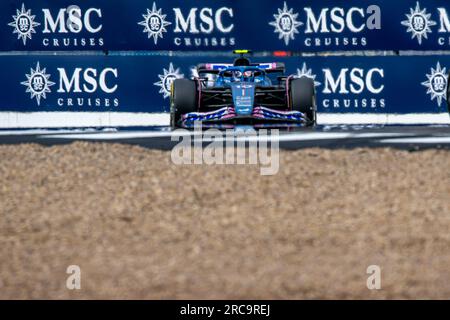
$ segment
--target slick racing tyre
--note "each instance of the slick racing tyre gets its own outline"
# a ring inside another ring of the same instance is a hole
[[[171,89],[171,105],[170,109],[171,123],[171,127],[174,128],[178,126],[180,122],[182,115],[188,113],[197,111],[197,90],[195,81],[187,79],[175,79],[172,84]]]
[[[299,111],[306,115],[308,119],[310,124],[315,124],[316,118],[316,101],[314,80],[306,77],[301,77],[303,78],[293,79],[290,83],[290,95],[292,110]]]

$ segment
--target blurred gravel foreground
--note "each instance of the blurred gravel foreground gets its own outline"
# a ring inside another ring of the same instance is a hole
[[[343,150],[306,149],[298,151],[280,151],[280,172],[273,176],[261,176],[257,165],[173,165],[169,153],[125,145],[77,142],[69,145],[46,147],[35,145],[0,146],[0,298],[79,299],[101,298],[174,299],[318,299],[450,298],[450,152],[441,150],[411,152],[387,149],[365,149]],[[369,290],[366,286],[368,265],[381,266],[381,290]],[[81,290],[66,289],[68,265],[78,265],[81,269]]]

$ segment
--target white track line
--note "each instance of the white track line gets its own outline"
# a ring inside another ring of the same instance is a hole
[[[91,140],[117,140],[128,139],[151,138],[155,138],[189,136],[200,135],[203,133],[197,133],[193,131],[181,130],[175,133],[168,131],[129,132],[119,132],[97,133],[87,133],[65,134],[56,134],[39,136],[42,138],[53,138],[68,139]],[[299,140],[311,140],[334,139],[340,139],[350,137],[351,133],[304,133],[302,134],[283,134],[279,135],[280,140],[286,141]],[[237,133],[231,137],[217,137],[215,141],[238,140],[246,140],[250,141],[259,139],[259,136],[241,136]],[[271,137],[275,140],[275,136],[271,136],[267,135],[266,137]]]
[[[256,131],[254,135],[240,135],[237,133],[230,136],[220,136],[214,139],[214,141],[257,141],[261,140],[268,141],[304,141],[327,140],[331,140],[353,138],[377,138],[403,136],[409,136],[415,134],[395,133],[363,133],[341,132],[317,132],[311,133],[307,132],[289,133],[281,132],[279,136],[271,135],[256,135]],[[153,138],[174,137],[174,141],[179,141],[176,137],[187,136],[192,137],[202,135],[202,132],[197,132],[184,130],[180,130],[175,133],[168,131],[147,131],[125,132],[80,133],[70,134],[54,134],[41,136],[38,138],[54,138],[65,139],[88,140],[119,140],[128,139]],[[194,138],[194,142],[201,139]]]
[[[420,137],[416,138],[405,138],[385,139],[377,141],[380,143],[403,144],[402,143],[423,144],[429,144],[450,143],[450,137]]]
[[[43,135],[38,138],[54,138],[67,139],[90,140],[116,140],[127,139],[150,138],[158,138],[171,137],[173,132],[169,131],[131,131],[126,132],[109,132],[78,134],[80,133],[72,134],[65,134]],[[190,131],[185,130],[178,132],[175,136],[190,136],[194,135],[194,132]]]
[[[91,133],[99,130],[92,128],[90,129],[59,129],[61,130],[56,129],[52,130],[42,129],[37,129],[15,130],[0,130],[0,136],[5,136],[26,135],[32,135],[59,134],[82,133],[87,132]]]
[[[448,113],[413,113],[409,114],[369,113],[317,113],[317,123],[327,125],[364,124],[387,124],[391,125],[400,124],[410,125],[419,124],[450,124],[450,117]]]
[[[168,113],[144,113],[122,112],[11,112],[5,112],[0,112],[0,128],[6,129],[29,128],[63,128],[102,127],[151,126],[168,126],[170,117]],[[450,124],[450,118],[448,113],[403,114],[373,113],[317,113],[317,123],[325,125],[392,124]]]
[[[328,132],[306,133],[299,132],[297,133],[282,133],[278,136],[271,135],[263,136],[247,136],[227,137],[215,139],[215,141],[230,141],[234,140],[239,141],[258,141],[262,140],[267,141],[277,141],[281,142],[294,141],[309,141],[328,140],[351,139],[386,137],[407,136],[413,135],[415,134],[393,133],[357,133],[345,132],[347,133],[339,132]]]
[[[280,141],[278,142],[287,141],[303,141],[326,140],[331,140],[351,138],[352,134],[348,133],[335,132],[331,133],[327,132],[319,132],[317,133],[293,133],[276,135],[269,135],[271,134],[263,135],[245,135],[245,134],[233,136],[224,136],[215,138],[214,141],[218,142],[227,141],[247,141],[251,142],[258,141]],[[194,139],[194,141],[198,141],[201,139]],[[205,142],[210,141],[205,139],[204,139]]]
[[[109,127],[154,126],[168,126],[170,117],[169,113],[144,113],[122,112],[0,112],[0,128],[8,129],[17,128],[54,128]]]

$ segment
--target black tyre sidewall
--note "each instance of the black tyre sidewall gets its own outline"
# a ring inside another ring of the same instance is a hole
[[[194,80],[184,79],[175,79],[172,84],[171,95],[170,114],[171,112],[171,126],[176,127],[182,115],[188,113],[197,111],[197,91],[196,84]]]
[[[292,110],[299,111],[306,114],[309,120],[315,121],[315,113],[316,109],[315,100],[315,89],[314,80],[306,77],[294,79],[290,82],[290,95]]]

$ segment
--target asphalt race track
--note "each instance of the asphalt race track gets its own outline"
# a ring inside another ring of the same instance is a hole
[[[417,150],[433,148],[450,149],[450,126],[444,125],[440,126],[340,126],[330,127],[324,126],[312,128],[297,128],[279,131],[279,144],[282,149],[297,149],[314,147],[331,148],[388,147],[411,150]],[[168,150],[178,143],[179,137],[171,141],[172,133],[168,127],[151,127],[147,128],[100,129],[45,130],[41,129],[31,130],[0,130],[0,144],[35,143],[45,145],[67,144],[76,141],[91,141],[115,143],[123,143],[137,145],[152,149]],[[192,131],[185,130],[182,134],[194,136],[199,134]],[[239,127],[235,132],[234,140],[239,136]],[[230,139],[230,136],[225,136],[224,130],[224,139]]]

